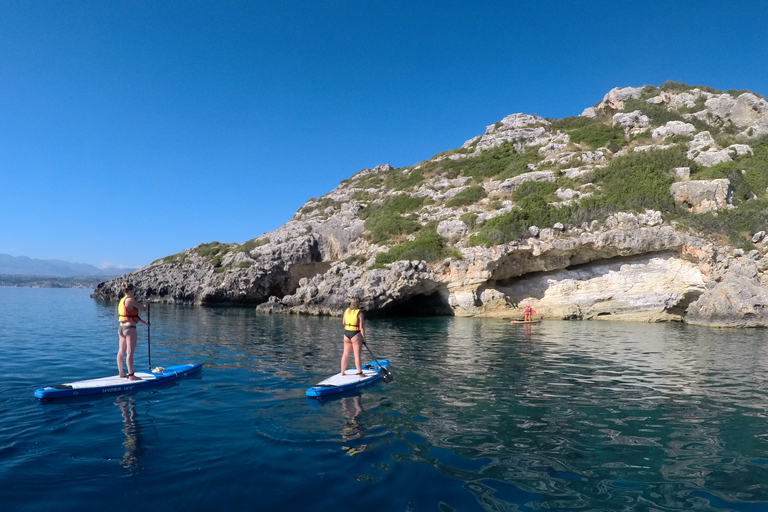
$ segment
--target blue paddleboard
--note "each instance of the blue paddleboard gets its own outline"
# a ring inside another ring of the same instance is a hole
[[[169,382],[201,370],[201,364],[187,364],[162,368],[158,366],[150,371],[136,371],[135,375],[143,380],[132,381],[125,378],[121,378],[116,375],[108,377],[72,382],[41,388],[35,391],[35,396],[39,399],[52,399],[66,397],[92,395],[133,391]]]
[[[306,390],[306,396],[311,397],[319,397],[351,390],[371,384],[381,379],[380,367],[388,369],[389,365],[389,360],[382,359],[363,365],[363,375],[357,375],[357,370],[354,368],[346,370],[343,376],[338,373],[322,381]]]

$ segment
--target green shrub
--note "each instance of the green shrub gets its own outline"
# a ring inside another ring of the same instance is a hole
[[[215,241],[210,243],[202,244],[195,249],[198,255],[204,258],[211,256],[215,256],[221,252],[226,252],[228,249],[227,245]]]
[[[757,231],[765,230],[768,223],[768,200],[764,199],[746,201],[736,209],[720,211],[716,213],[711,213],[698,214],[686,213],[678,217],[679,222],[684,226],[700,232],[726,235],[732,245],[748,250],[754,248],[750,237]]]
[[[697,168],[693,178],[698,179],[719,179],[724,178],[729,179],[733,192],[733,202],[737,206],[753,197],[765,197],[768,186],[768,139],[764,138],[751,144],[753,154],[741,156],[730,162],[724,162],[714,166]]]
[[[545,181],[531,181],[523,183],[514,189],[511,195],[511,199],[517,203],[527,197],[534,197],[542,199],[549,199],[553,201],[557,200],[554,194],[558,187],[557,183]]]
[[[459,192],[445,203],[445,206],[450,207],[468,206],[476,203],[487,196],[486,192],[482,186],[476,185],[478,186],[471,186]]]
[[[554,128],[568,134],[571,141],[576,144],[585,144],[592,148],[605,147],[610,146],[617,149],[627,144],[624,138],[624,132],[620,126],[614,126],[612,122],[604,123],[596,119],[579,116],[574,116],[550,121]]]
[[[238,246],[237,249],[238,252],[244,252],[248,253],[254,249],[258,247],[266,245],[270,243],[270,239],[266,237],[261,239],[253,239],[246,242]]]
[[[380,253],[376,255],[375,262],[370,268],[380,268],[387,264],[402,260],[423,260],[427,262],[436,262],[453,254],[447,246],[445,239],[434,232],[427,232],[420,235],[415,240],[392,246],[387,253]]]
[[[571,209],[567,208],[559,208],[551,205],[541,198],[534,195],[529,195],[521,199],[517,208],[492,218],[485,222],[479,227],[478,232],[470,236],[469,241],[470,245],[484,245],[488,247],[527,237],[529,236],[528,227],[533,226],[545,227],[551,226],[558,222],[569,223]]]
[[[476,224],[477,219],[478,215],[475,213],[469,213],[462,215],[459,219],[467,225],[469,229],[473,229]]]
[[[571,142],[578,144],[584,144],[594,149],[611,145],[614,147],[618,146],[620,147],[626,145],[626,141],[624,138],[624,130],[618,125],[609,125],[600,123],[590,125],[568,132]]]
[[[516,152],[513,144],[506,142],[499,146],[485,150],[475,157],[456,160],[444,160],[440,162],[441,168],[448,176],[452,175],[456,176],[460,175],[474,178],[475,182],[481,182],[487,178],[503,180],[529,171],[528,164],[536,164],[542,160],[537,147],[526,147],[522,153]]]
[[[424,181],[423,175],[417,170],[412,170],[407,173],[403,173],[404,169],[394,169],[384,181],[384,185],[394,190],[407,190],[416,187]]]
[[[560,119],[549,119],[551,125],[554,130],[559,130],[564,132],[568,132],[577,129],[583,128],[598,123],[594,119],[583,116],[573,116]]]
[[[165,257],[160,260],[156,260],[158,261],[162,264],[167,264],[179,262],[179,260],[184,260],[186,256],[182,253],[175,253],[177,254],[170,255]]]
[[[513,193],[517,208],[491,219],[480,225],[476,233],[470,236],[470,244],[491,246],[527,237],[529,226],[550,227],[558,222],[568,226],[576,226],[596,220],[603,221],[608,216],[619,211],[632,211],[641,212],[648,209],[679,213],[680,209],[670,194],[670,185],[675,181],[671,169],[682,166],[695,166],[687,159],[684,148],[676,147],[665,150],[631,153],[626,156],[614,158],[608,166],[595,171],[595,181],[599,188],[591,195],[567,205],[555,206],[548,202],[557,185],[549,182],[529,182],[518,187]]]
[[[364,190],[358,189],[353,192],[351,198],[354,200],[360,202],[369,202],[374,201],[378,196]]]
[[[695,165],[686,157],[685,148],[676,146],[670,149],[631,153],[625,156],[614,158],[606,167],[595,170],[595,183],[600,186],[602,195],[606,203],[613,206],[616,211],[632,211],[641,212],[648,208],[664,212],[675,211],[677,206],[670,193],[670,185],[676,180],[671,170],[676,167],[687,166],[691,167]]]
[[[323,197],[319,198],[313,198],[308,201],[305,205],[298,209],[298,213],[301,215],[305,215],[311,213],[315,211],[322,211],[331,206],[337,207],[341,204],[339,202],[328,197]]]
[[[656,104],[650,104],[641,99],[630,99],[624,104],[623,112],[633,112],[638,110],[649,118],[652,126],[660,126],[665,124],[670,121],[675,121],[692,122],[683,118],[681,114],[673,110],[669,110],[664,106]]]
[[[422,227],[413,217],[403,215],[403,214],[416,210],[423,205],[424,199],[403,195],[398,195],[387,198],[381,205],[372,205],[359,211],[359,217],[365,220],[364,226],[371,234],[371,238],[374,243],[379,243],[390,239],[394,236],[413,233]]]
[[[683,92],[688,92],[692,90],[697,88],[705,92],[708,92],[714,94],[721,94],[722,91],[706,86],[689,85],[682,82],[668,81],[662,84],[659,88],[661,91],[668,92],[678,93]]]
[[[354,187],[362,189],[375,188],[381,185],[384,181],[386,177],[383,173],[372,173],[364,176],[355,180],[354,181]]]
[[[484,245],[488,247],[498,244],[502,244],[518,238],[524,234],[530,225],[528,216],[526,212],[520,209],[514,209],[509,212],[500,215],[488,220],[481,225],[479,232],[470,236],[469,241],[470,245]]]

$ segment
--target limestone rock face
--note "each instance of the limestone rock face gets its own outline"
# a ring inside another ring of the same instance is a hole
[[[686,321],[693,324],[712,327],[752,327],[756,325],[763,326],[768,325],[768,311],[766,311],[764,285],[757,280],[744,275],[735,274],[729,274],[723,281],[715,283],[707,292],[690,305]]]
[[[669,121],[664,125],[653,130],[652,135],[653,138],[662,140],[668,137],[680,135],[687,136],[692,135],[695,131],[694,125],[680,121]]]
[[[619,88],[617,87],[608,92],[603,99],[595,108],[599,110],[619,110],[623,109],[625,102],[631,99],[639,99],[642,95],[642,88],[632,87]]]
[[[618,113],[613,116],[613,122],[621,126],[626,134],[631,135],[642,132],[650,126],[650,119],[639,111],[634,111],[630,113]]]
[[[519,113],[508,116],[498,123],[488,126],[484,135],[471,139],[463,144],[465,149],[473,144],[477,145],[473,155],[477,155],[484,150],[496,147],[506,142],[514,144],[517,151],[521,152],[527,146],[535,146],[548,143],[550,138],[548,132],[550,124],[547,120],[539,116]]]
[[[731,207],[732,190],[728,179],[718,179],[709,181],[701,180],[689,181],[673,183],[671,187],[671,192],[675,199],[680,202],[685,203],[688,208],[695,213],[703,213],[721,210]]]
[[[125,276],[99,284],[92,297],[116,301],[122,280],[134,283],[139,299],[186,304],[252,305],[264,313],[341,315],[350,296],[358,298],[369,317],[392,315],[522,316],[521,304],[530,303],[542,318],[677,321],[714,326],[768,326],[768,317],[762,305],[768,303],[768,238],[764,230],[748,234],[756,248],[750,251],[735,250],[702,234],[684,231],[657,211],[624,212],[570,221],[575,224],[523,225],[515,241],[488,246],[471,240],[485,222],[522,209],[515,190],[551,190],[543,200],[559,209],[601,192],[603,169],[616,159],[639,152],[679,148],[695,165],[662,169],[673,183],[669,193],[696,214],[734,209],[730,180],[691,180],[701,168],[752,156],[755,138],[768,134],[768,101],[752,93],[722,93],[674,85],[660,88],[635,87],[615,88],[579,117],[560,123],[531,114],[511,114],[457,148],[410,167],[395,170],[388,163],[360,171],[323,196],[306,202],[284,226],[241,244],[202,244],[156,261]],[[367,221],[377,208],[402,197],[417,204],[400,218],[438,235],[448,250],[427,261],[405,259],[381,265],[376,255],[415,241],[417,230],[402,230],[387,241],[379,241]],[[579,136],[578,129],[599,133],[606,127],[615,135],[614,122],[625,134],[602,147]],[[502,168],[463,174],[457,168],[477,158],[487,166],[512,154]],[[652,112],[667,108],[675,120],[654,123]],[[640,100],[655,106],[648,115],[639,110]],[[473,204],[462,200],[472,193],[479,197]]]
[[[729,123],[738,128],[742,129],[742,134],[747,137],[758,137],[768,133],[768,101],[751,93],[744,93],[735,98],[727,94],[714,96],[706,101],[707,114],[711,121],[723,124]]]

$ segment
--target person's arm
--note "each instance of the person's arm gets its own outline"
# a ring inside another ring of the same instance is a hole
[[[141,311],[145,311],[148,309],[148,305],[139,303],[139,302],[132,298],[128,298],[130,299],[126,301],[126,307],[130,307],[132,309],[138,309]],[[138,322],[143,324],[149,327],[150,324],[139,317]]]
[[[364,343],[365,341],[365,334],[363,324],[363,315],[361,311],[358,315],[358,325],[360,329],[361,334],[363,338]]]

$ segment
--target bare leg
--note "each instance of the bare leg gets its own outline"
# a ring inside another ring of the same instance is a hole
[[[353,348],[354,354],[355,365],[357,370],[357,374],[361,376],[362,372],[361,358],[360,356],[362,340],[362,335],[358,334],[353,339],[351,344]]]
[[[118,374],[120,378],[126,378],[127,376],[123,369],[123,363],[125,356],[127,343],[126,337],[118,333],[119,343],[118,347],[118,351],[116,361],[118,369]]]
[[[344,345],[343,354],[341,360],[341,375],[343,376],[346,370],[347,360],[350,354],[350,350],[352,349],[352,342],[345,335],[343,341]]]
[[[128,379],[133,381],[142,379],[134,375],[134,354],[137,342],[137,332],[135,328],[133,329],[129,329],[125,331],[125,336],[127,340],[126,357],[126,365],[128,372]]]

